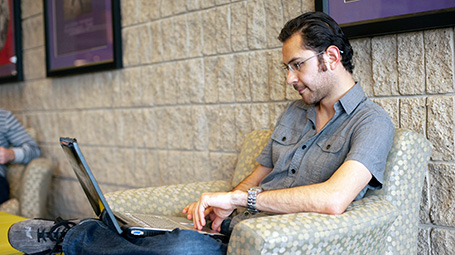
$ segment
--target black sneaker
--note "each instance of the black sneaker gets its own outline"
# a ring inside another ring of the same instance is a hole
[[[31,219],[15,223],[9,228],[8,235],[9,242],[14,249],[28,254],[52,254],[61,252],[61,244],[65,235],[70,228],[76,225],[80,221],[65,221],[59,217],[55,221],[42,219]]]

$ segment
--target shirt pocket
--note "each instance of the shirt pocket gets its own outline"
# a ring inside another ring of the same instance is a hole
[[[296,145],[300,140],[302,135],[297,131],[291,128],[282,125],[278,125],[275,129],[271,136],[272,142],[272,160],[275,168],[282,169],[286,169],[285,165],[287,164],[294,153]]]
[[[275,129],[271,136],[271,139],[277,144],[285,146],[292,145],[296,144],[300,139],[301,138],[301,134],[295,130],[291,128],[286,127],[282,125],[278,125]]]
[[[309,174],[309,178],[311,181],[311,183],[318,183],[323,182],[329,179],[333,174],[341,165],[344,161],[346,156],[346,148],[343,148],[346,142],[345,138],[341,136],[329,136],[324,138],[317,141],[317,146],[318,150],[313,152],[317,154],[312,154],[312,160],[309,164],[308,168],[313,170]]]
[[[345,137],[337,135],[338,136],[329,136],[318,141],[317,144],[323,152],[336,154],[337,153],[342,149],[346,140]]]

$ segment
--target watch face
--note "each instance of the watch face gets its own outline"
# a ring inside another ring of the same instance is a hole
[[[261,187],[252,187],[247,191],[251,192],[249,191],[254,192],[255,192],[259,193],[263,191]]]
[[[260,187],[252,187],[248,189],[248,195],[247,200],[248,210],[254,213],[257,213],[258,211],[256,208],[256,202],[257,196],[261,191],[262,193],[262,188]]]

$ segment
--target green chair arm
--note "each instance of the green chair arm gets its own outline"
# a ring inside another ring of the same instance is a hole
[[[154,187],[136,189],[114,192],[106,194],[106,198],[112,210],[123,212],[132,212],[146,214],[166,215],[173,216],[183,216],[182,211],[187,205],[198,200],[202,193],[207,192],[230,191],[232,188],[229,182],[225,181],[211,181],[209,182],[202,182],[186,184],[182,184]]]
[[[54,166],[50,160],[45,158],[36,158],[27,164],[22,179],[22,184],[20,188],[20,215],[27,218],[34,218],[45,217],[47,205],[47,198],[50,187]]]
[[[384,250],[386,234],[398,215],[397,209],[391,203],[372,196],[353,203],[346,212],[340,215],[329,215],[313,213],[303,213],[269,216],[242,221],[235,226],[229,243],[228,254],[299,254],[296,252],[301,250],[300,254],[385,254]]]

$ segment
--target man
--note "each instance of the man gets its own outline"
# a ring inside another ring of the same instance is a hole
[[[356,84],[352,76],[352,48],[335,21],[323,13],[308,13],[288,22],[281,32],[279,38],[283,43],[282,51],[284,67],[287,72],[287,83],[295,88],[301,96],[303,100],[293,102],[279,119],[269,142],[257,160],[260,164],[255,171],[230,193],[203,194],[198,202],[188,206],[184,211],[199,230],[206,224],[205,216],[210,215],[213,220],[212,228],[219,229],[223,220],[237,208],[248,207],[248,195],[257,203],[249,206],[252,211],[256,210],[274,213],[315,212],[330,214],[342,214],[353,200],[362,198],[367,190],[381,188],[386,159],[392,143],[394,128],[386,112],[366,98],[359,84]],[[252,190],[247,189],[260,186]]]
[[[17,119],[8,111],[0,108],[0,204],[8,200],[9,198],[9,185],[6,179],[6,163],[14,163],[25,164],[31,161],[31,160],[40,156],[40,150],[37,144],[34,140],[25,130]]]
[[[229,217],[235,209],[246,208],[255,213],[259,211],[270,213],[316,212],[330,214],[341,214],[353,200],[361,199],[367,190],[381,188],[386,159],[392,143],[394,129],[389,117],[383,109],[366,98],[360,85],[355,82],[352,76],[352,61],[353,51],[348,41],[335,21],[324,13],[306,13],[286,23],[279,37],[283,44],[282,51],[284,67],[287,74],[287,83],[295,88],[302,98],[292,103],[280,117],[270,139],[257,160],[261,164],[231,192],[209,193],[203,194],[198,201],[187,206],[183,211],[193,222],[196,229],[201,229],[211,218],[213,230],[222,231],[225,226],[234,224],[235,218],[229,223]],[[163,235],[126,242],[120,237],[108,236],[98,220],[84,223],[70,229],[63,241],[64,252],[68,255],[86,252],[98,253],[90,248],[108,242],[112,245],[104,252],[112,254],[187,254],[225,254],[227,245],[192,231],[178,231]]]

